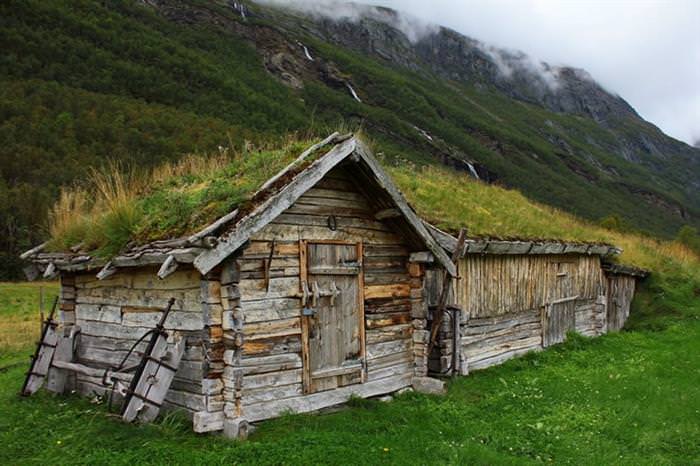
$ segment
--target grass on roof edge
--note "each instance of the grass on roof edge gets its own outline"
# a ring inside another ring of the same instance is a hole
[[[263,183],[283,169],[316,141],[290,138],[277,145],[259,148],[246,147],[239,151],[224,148],[217,154],[189,155],[177,162],[166,163],[147,172],[141,172],[113,163],[100,170],[92,170],[85,182],[64,188],[49,214],[49,251],[65,251],[77,245],[99,257],[109,258],[124,250],[128,244],[143,244],[154,240],[174,238],[193,233],[248,201]],[[311,154],[306,163],[317,154]]]

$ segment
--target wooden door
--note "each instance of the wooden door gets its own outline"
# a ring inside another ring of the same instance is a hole
[[[574,280],[575,276],[576,264],[572,259],[557,259],[551,264],[554,268],[553,272],[555,276],[555,284],[551,298],[554,300],[566,298],[574,295],[576,292]]]
[[[607,315],[607,331],[610,332],[620,331],[623,327],[629,315],[631,302],[634,296],[635,284],[634,278],[617,276],[610,276],[608,280]]]
[[[551,304],[545,308],[542,321],[543,329],[543,347],[547,347],[565,341],[567,332],[575,329],[575,322],[574,318],[575,308],[575,299],[566,299]]]
[[[302,323],[304,358],[304,392],[309,393],[331,389],[363,381],[364,373],[364,311],[362,287],[362,245],[355,243],[306,242],[302,246],[306,254],[302,254],[302,263],[305,259],[305,280],[302,272],[302,281],[306,282],[309,297],[303,312]]]

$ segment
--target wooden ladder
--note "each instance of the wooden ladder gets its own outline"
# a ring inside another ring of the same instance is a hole
[[[28,396],[36,392],[43,384],[48,375],[50,367],[58,341],[58,335],[57,330],[58,324],[54,319],[55,312],[58,304],[58,297],[56,297],[53,304],[51,312],[43,323],[41,335],[34,353],[31,357],[31,364],[20,393],[23,396]]]
[[[439,330],[443,320],[450,290],[451,280],[452,278],[445,269],[443,276],[442,289],[434,314],[429,341],[428,350],[428,356],[429,358],[436,343]],[[457,265],[459,260],[462,255],[466,238],[466,229],[462,228],[459,233],[456,245],[451,258],[452,262]],[[456,333],[453,338],[457,338]]]

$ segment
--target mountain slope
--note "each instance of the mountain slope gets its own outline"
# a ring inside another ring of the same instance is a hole
[[[452,31],[441,29],[412,43],[402,31],[373,17],[339,23],[246,3],[243,12],[231,2],[177,1],[132,3],[108,1],[37,2],[6,1],[0,7],[0,42],[5,52],[0,59],[0,140],[0,245],[3,277],[17,274],[17,252],[44,237],[45,212],[63,184],[82,179],[90,167],[103,165],[112,157],[144,168],[191,151],[207,152],[246,141],[261,142],[294,131],[324,132],[333,125],[363,126],[389,163],[446,164],[519,189],[533,198],[594,220],[615,213],[640,230],[663,236],[673,235],[682,224],[698,225],[700,199],[698,151],[668,137],[640,118],[623,100],[606,93],[579,72],[563,70],[565,93],[553,93],[543,88],[516,56],[509,77],[499,72],[493,52]]]

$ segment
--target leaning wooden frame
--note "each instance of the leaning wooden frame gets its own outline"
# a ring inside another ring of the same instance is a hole
[[[56,352],[68,354],[54,359],[54,374],[69,374],[54,385],[86,394],[114,395],[128,398],[123,412],[127,420],[151,421],[161,409],[180,409],[191,417],[196,432],[222,431],[229,437],[246,437],[249,424],[290,412],[309,412],[347,401],[352,396],[371,397],[409,388],[440,393],[443,383],[429,377],[429,373],[465,373],[542,346],[543,305],[556,306],[555,298],[581,285],[587,301],[585,310],[575,310],[574,326],[596,331],[609,319],[601,319],[598,306],[604,279],[599,259],[620,251],[602,244],[489,240],[464,237],[464,247],[455,247],[458,240],[422,221],[365,146],[355,136],[334,134],[302,153],[293,163],[262,185],[245,207],[235,209],[193,235],[130,247],[107,261],[78,246],[67,252],[44,252],[45,244],[26,252],[28,275],[61,278],[60,316],[55,328]],[[435,289],[447,290],[434,322],[428,314],[429,305],[438,304]],[[551,319],[545,322],[560,333],[571,328],[570,319]],[[630,286],[618,286],[626,292],[616,313],[624,321]],[[138,339],[154,327],[158,329],[148,345]],[[122,368],[136,368],[147,377],[136,379]],[[587,279],[573,278],[577,270],[588,270]],[[521,262],[522,268],[507,266],[508,258]],[[431,330],[435,334],[433,354],[429,352]],[[151,354],[140,359],[130,348]],[[547,282],[531,279],[541,273],[548,277]],[[160,319],[168,307],[167,320]]]
[[[37,392],[45,382],[47,390],[59,394],[66,393],[69,378],[78,374],[100,378],[104,387],[110,391],[110,399],[115,392],[123,398],[121,413],[123,420],[127,422],[150,422],[156,418],[168,390],[176,372],[184,349],[182,338],[175,337],[170,345],[168,341],[169,334],[164,330],[164,324],[175,299],[170,300],[156,326],[137,340],[137,344],[150,335],[150,339],[137,365],[124,367],[127,358],[135,348],[136,343],[119,365],[104,369],[92,367],[76,361],[75,348],[80,335],[80,327],[76,325],[62,327],[53,319],[58,297],[50,314],[44,324],[42,333],[21,391],[21,396],[29,396]]]

